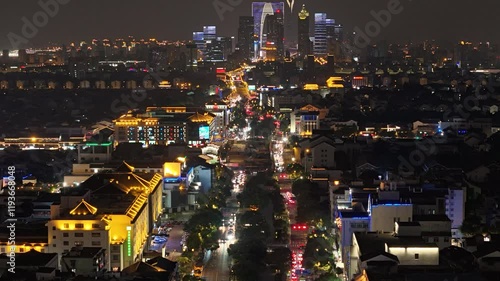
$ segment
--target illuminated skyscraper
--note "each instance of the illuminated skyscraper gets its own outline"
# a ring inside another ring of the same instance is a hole
[[[301,11],[298,15],[298,56],[299,58],[303,58],[308,55],[310,54],[310,47],[311,43],[309,38],[310,26],[310,22],[309,13],[306,9],[304,4]]]
[[[198,55],[195,57],[198,59],[203,59],[203,54],[204,56],[206,45],[205,47],[204,33],[202,32],[193,32],[193,40],[194,44],[196,44],[198,52]]]
[[[238,48],[241,52],[244,58],[247,59],[252,57],[254,53],[254,18],[251,16],[240,16],[239,20],[238,37]]]
[[[317,56],[326,56],[327,54],[327,14],[325,13],[315,13],[314,39],[314,55]]]
[[[342,38],[343,29],[342,25],[336,23],[334,19],[328,19],[326,13],[315,13],[314,38],[314,55],[316,56],[325,57],[329,54],[333,54],[338,55]]]
[[[255,57],[265,57],[265,53],[263,52],[269,44],[267,38],[266,30],[264,29],[267,16],[271,16],[276,15],[275,19],[270,18],[270,20],[275,20],[276,25],[272,22],[268,22],[274,25],[281,29],[278,33],[282,34],[284,37],[284,6],[285,8],[284,2],[252,2],[252,15],[254,19],[254,33],[257,38],[257,46],[256,50]],[[277,49],[284,49],[284,39],[283,37],[275,42]],[[281,56],[283,55],[283,51],[281,51]]]

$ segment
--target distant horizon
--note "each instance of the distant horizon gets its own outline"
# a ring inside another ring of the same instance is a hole
[[[8,35],[13,34],[23,38],[23,48],[47,46],[51,43],[60,44],[93,39],[125,38],[129,35],[139,38],[154,38],[171,41],[184,41],[192,39],[192,32],[201,30],[203,25],[216,25],[218,36],[237,36],[238,20],[239,16],[251,16],[251,2],[266,2],[258,1],[240,0],[241,4],[232,7],[227,0],[212,0],[208,1],[190,0],[175,0],[175,5],[159,0],[145,0],[140,3],[133,1],[108,0],[104,2],[96,0],[79,1],[71,0],[40,0],[40,3],[63,3],[54,8],[44,8],[36,1],[28,3],[11,0],[3,0],[5,14],[0,19],[0,49],[20,49],[13,48]],[[383,40],[396,43],[435,41],[452,43],[462,41],[500,43],[500,35],[492,21],[496,16],[496,11],[500,10],[500,2],[492,0],[478,0],[472,6],[475,12],[470,14],[470,7],[456,8],[458,4],[449,0],[411,2],[411,0],[399,0],[401,12],[392,16],[385,28],[381,27],[379,34],[373,38],[373,43]],[[314,24],[312,18],[314,13],[327,13],[328,17],[343,25],[346,32],[352,32],[356,26],[363,30],[369,22],[374,21],[373,13],[388,9],[388,4],[398,0],[375,0],[367,2],[363,0],[338,0],[308,2],[304,0],[295,0],[293,15],[288,7],[286,0],[269,2],[285,2],[286,38],[295,39],[297,31],[297,16],[304,2],[311,15],[311,31]],[[29,36],[23,36],[22,29],[25,24],[22,19],[32,22],[36,14],[41,24],[37,31]],[[215,8],[215,4],[219,5],[219,11]]]

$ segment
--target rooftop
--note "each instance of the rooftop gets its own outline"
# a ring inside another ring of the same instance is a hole
[[[358,218],[361,219],[365,219],[369,218],[369,214],[366,212],[362,212],[344,211],[340,211],[339,213],[339,217],[342,218],[350,218],[354,219]]]
[[[48,264],[53,260],[57,260],[57,253],[41,253],[35,250],[31,250],[25,253],[16,253],[16,266],[19,267],[25,266],[38,267],[44,267]],[[5,255],[0,255],[0,259],[8,260],[9,258]]]
[[[94,258],[99,252],[103,250],[103,248],[99,247],[83,247],[79,248],[77,247],[73,247],[69,252],[63,255],[63,257],[80,258]]]
[[[437,215],[414,215],[413,217],[413,221],[450,221],[450,220],[447,215],[439,215],[435,214]]]

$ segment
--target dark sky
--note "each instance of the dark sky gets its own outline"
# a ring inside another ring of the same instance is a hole
[[[28,43],[36,46],[50,42],[58,43],[85,40],[96,38],[113,38],[131,35],[141,38],[154,37],[160,39],[190,39],[192,32],[200,29],[204,25],[217,25],[219,35],[236,36],[239,15],[251,15],[251,0],[69,0],[2,0],[2,13],[0,17],[0,48],[11,48],[7,35],[12,32],[22,36],[21,29],[23,25],[22,18],[32,19],[34,14],[42,9],[38,3],[54,1],[70,2],[60,6],[59,12],[49,20],[47,25],[39,29],[35,36]],[[403,10],[399,15],[395,15],[390,23],[375,39],[386,39],[394,41],[432,39],[455,40],[478,40],[500,42],[500,32],[496,21],[500,15],[500,0],[477,0],[473,1],[459,0],[400,0]],[[357,26],[363,28],[372,18],[370,11],[386,8],[389,0],[295,0],[295,7],[291,26],[296,27],[296,15],[305,2],[310,12],[327,12],[329,16],[344,24],[348,31]],[[213,6],[215,1],[241,3],[231,11],[224,13],[222,21]]]

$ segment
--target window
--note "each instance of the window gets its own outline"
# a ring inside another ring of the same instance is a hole
[[[24,252],[24,248],[21,247],[19,250],[21,254],[22,253]]]
[[[92,237],[100,237],[100,233],[92,233]]]
[[[77,237],[83,237],[84,236],[83,233],[79,232],[74,233],[74,236]]]
[[[1,247],[0,250],[1,253],[5,253],[5,247]]]
[[[415,260],[418,260],[419,258],[419,254],[417,253],[413,256],[415,256]]]
[[[69,241],[63,241],[63,245],[65,246],[69,246]]]
[[[69,233],[63,233],[63,237],[69,237]]]
[[[54,227],[53,225],[52,230],[54,230],[55,232],[56,228],[55,225]]]
[[[99,241],[92,241],[91,245],[94,246],[100,246],[101,244],[101,242]]]
[[[56,244],[51,245],[54,247],[57,247]]]
[[[100,225],[98,224],[92,224],[92,228],[100,228]]]
[[[113,256],[112,254],[112,260],[115,261],[119,261],[119,255],[118,254],[114,254]]]
[[[433,242],[437,243],[438,241],[439,243],[439,237],[434,237]]]
[[[64,223],[63,226],[63,227],[67,229],[68,227],[69,229],[69,224],[68,223]]]
[[[444,240],[444,242],[450,242],[450,238],[449,237],[445,237]]]
[[[75,246],[83,246],[84,242],[82,241],[75,241]]]
[[[53,239],[56,239],[56,236],[53,236]]]
[[[81,223],[77,223],[76,225],[75,223],[75,228],[79,229],[84,228],[84,225]]]

